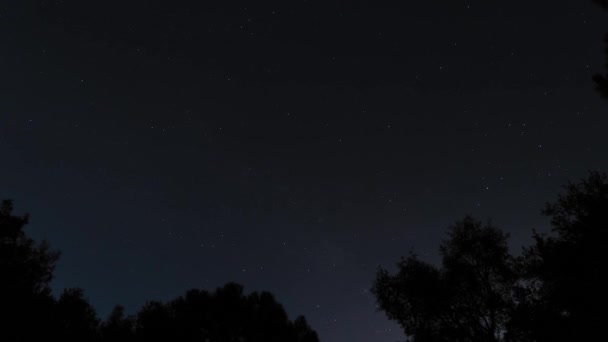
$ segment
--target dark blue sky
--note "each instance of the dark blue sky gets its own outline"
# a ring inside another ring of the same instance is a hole
[[[403,341],[401,329],[375,310],[375,300],[368,291],[378,266],[389,267],[413,250],[428,260],[437,259],[437,246],[449,224],[469,213],[481,219],[487,218],[511,233],[515,251],[528,242],[532,229],[545,230],[548,222],[538,213],[545,202],[554,200],[563,183],[586,176],[587,170],[607,170],[607,102],[594,92],[591,76],[603,69],[602,35],[608,30],[608,15],[589,1],[431,1],[415,4],[393,1],[205,1],[116,1],[93,2],[67,1],[11,1],[0,3],[0,197],[14,199],[17,212],[31,212],[30,234],[48,238],[62,253],[53,288],[82,287],[102,317],[119,302],[132,312],[147,300],[172,298],[191,288],[214,289],[232,280],[243,284],[246,291],[269,290],[284,304],[291,318],[303,313],[323,341]]]

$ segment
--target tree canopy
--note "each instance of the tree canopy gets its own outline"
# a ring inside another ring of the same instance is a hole
[[[282,305],[277,302],[272,294],[266,292],[244,295],[242,286],[235,283],[229,283],[211,293],[203,290],[194,289],[179,297],[167,303],[163,303],[155,301],[149,302],[133,317],[134,327],[132,331],[138,340],[149,341],[164,341],[172,339],[198,341],[278,341],[318,342],[317,334],[310,328],[303,316],[298,317],[294,322],[290,321]]]
[[[36,338],[44,332],[48,333],[52,327],[52,311],[54,303],[49,286],[52,277],[55,264],[59,257],[59,253],[50,249],[48,242],[44,241],[38,243],[24,233],[24,229],[29,219],[29,215],[18,216],[13,214],[13,205],[11,201],[5,199],[0,206],[0,280],[0,319],[3,325],[2,334],[10,341],[30,340]]]
[[[176,340],[187,341],[230,342],[253,341],[318,342],[318,337],[302,315],[291,321],[282,305],[268,292],[244,294],[242,285],[230,283],[211,292],[195,289],[167,303],[151,301],[144,305],[135,315],[126,316],[122,306],[116,306],[106,320],[101,321],[81,288],[65,289],[57,299],[52,296],[49,284],[59,253],[50,249],[49,244],[45,241],[37,243],[25,233],[24,229],[28,221],[28,215],[20,216],[14,215],[12,201],[4,201],[0,207],[0,304],[0,321],[2,325],[0,340],[7,341],[60,340],[65,341],[165,341]]]
[[[24,229],[29,220],[29,215],[17,216],[13,214],[13,205],[11,201],[5,199],[0,206],[0,272],[5,275],[7,280],[0,283],[0,293],[11,293],[11,296],[20,295],[41,295],[50,293],[49,283],[52,279],[55,264],[59,257],[59,252],[51,250],[47,241],[37,243],[25,234]]]
[[[448,237],[439,248],[442,258],[441,267],[419,260],[414,254],[397,263],[397,273],[393,275],[383,268],[379,270],[372,288],[380,309],[402,326],[406,335],[416,342],[437,341],[562,341],[585,340],[600,335],[607,315],[605,309],[608,304],[603,245],[608,236],[608,176],[593,171],[589,176],[578,183],[568,183],[556,202],[548,204],[542,212],[551,219],[552,234],[533,234],[534,244],[524,249],[521,256],[515,257],[509,253],[507,235],[490,223],[484,224],[468,216],[449,227]]]
[[[578,183],[568,183],[564,188],[565,192],[553,203],[547,204],[542,213],[551,219],[552,234],[548,235],[534,234],[535,244],[525,250],[522,260],[523,271],[522,278],[526,283],[535,284],[527,290],[527,296],[522,302],[528,312],[525,318],[530,322],[535,322],[528,329],[531,336],[536,340],[569,341],[599,336],[603,323],[602,317],[606,318],[607,293],[608,283],[605,276],[606,266],[602,260],[605,256],[605,243],[608,237],[608,176],[596,172]]]
[[[380,269],[372,289],[378,300],[379,307],[387,313],[388,317],[397,321],[403,328],[406,334],[420,342],[443,341],[499,341],[506,325],[511,304],[509,300],[510,289],[515,283],[513,258],[508,254],[507,235],[489,223],[485,224],[469,216],[449,227],[448,238],[439,246],[442,259],[441,268],[420,260],[416,255],[411,255],[398,263],[398,273],[391,276],[387,270]]]

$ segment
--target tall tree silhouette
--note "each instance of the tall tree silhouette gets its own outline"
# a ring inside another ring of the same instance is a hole
[[[507,235],[489,223],[485,225],[469,216],[449,227],[448,239],[441,243],[442,267],[438,268],[411,255],[398,263],[398,272],[394,275],[383,269],[379,269],[371,291],[376,297],[380,309],[386,312],[388,318],[398,322],[412,341],[420,342],[451,341],[502,341],[512,306],[511,291],[517,279],[514,267],[514,258],[508,253]]]
[[[35,294],[46,294],[50,293],[49,283],[52,279],[55,263],[59,257],[59,252],[50,250],[48,242],[44,241],[37,243],[25,234],[24,229],[29,220],[29,215],[19,216],[12,215],[13,207],[11,200],[4,200],[0,207],[0,242],[2,247],[0,257],[0,271],[7,281],[0,282],[3,292],[8,291],[14,295],[18,293]]]
[[[32,340],[43,334],[51,334],[56,327],[52,324],[54,301],[51,295],[49,284],[52,278],[55,263],[59,257],[59,253],[50,249],[49,244],[45,241],[37,243],[25,234],[24,229],[28,222],[28,215],[20,216],[13,215],[13,206],[11,201],[5,199],[0,206],[0,279],[0,318],[3,327],[0,338],[10,341],[25,341]]]
[[[548,204],[542,213],[551,218],[552,235],[534,234],[535,244],[526,250],[524,261],[524,283],[533,285],[528,287],[522,302],[519,320],[530,339],[538,341],[558,341],[591,340],[605,332],[604,324],[608,316],[606,312],[608,301],[605,256],[605,244],[608,238],[608,176],[594,171],[588,178],[576,183],[568,183],[565,187],[565,193],[559,196],[555,203]]]
[[[385,311],[388,317],[399,322],[412,341],[510,341],[527,342],[595,340],[604,333],[604,324],[608,318],[608,282],[605,263],[605,243],[608,239],[608,177],[605,173],[591,172],[589,177],[577,183],[568,183],[556,202],[547,204],[542,213],[550,218],[552,230],[549,234],[533,233],[534,244],[524,249],[522,255],[515,258],[508,253],[507,236],[490,224],[484,226],[479,222],[467,217],[450,228],[448,239],[441,244],[442,268],[418,260],[414,254],[398,263],[398,274],[390,275],[387,270],[379,269],[372,289],[381,310]]]
[[[607,71],[605,75],[597,74],[593,76],[593,80],[594,80],[596,84],[596,88],[600,93],[604,97],[608,99],[608,33],[604,36],[604,41],[606,45],[605,52],[605,67]],[[601,7],[608,10],[608,0],[594,0],[594,2],[601,6]]]

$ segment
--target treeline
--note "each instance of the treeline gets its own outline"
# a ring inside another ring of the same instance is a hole
[[[50,249],[49,244],[45,241],[37,243],[25,234],[24,228],[28,222],[28,216],[14,216],[12,201],[4,200],[0,207],[0,341],[174,341],[220,341],[224,342],[269,341],[318,342],[317,334],[310,327],[302,315],[293,321],[289,320],[283,306],[268,292],[244,294],[242,285],[230,283],[211,292],[195,289],[189,290],[186,294],[166,303],[151,301],[145,304],[135,315],[127,316],[122,306],[116,306],[106,319],[100,321],[93,307],[84,296],[82,289],[65,289],[57,299],[51,293],[49,283],[52,279],[54,267],[59,257],[59,253]]]
[[[552,229],[550,234],[532,233],[534,243],[517,255],[510,254],[507,234],[490,222],[485,223],[468,216],[449,227],[447,237],[440,245],[441,265],[433,265],[412,254],[398,262],[396,275],[380,268],[372,288],[380,309],[402,326],[410,341],[420,342],[529,341],[577,341],[594,340],[603,334],[608,310],[608,280],[605,263],[605,246],[608,239],[608,176],[604,173],[593,172],[579,183],[568,183],[556,202],[547,204],[542,213],[550,218]],[[230,283],[211,292],[194,289],[169,302],[148,301],[135,315],[126,316],[123,307],[117,305],[106,319],[101,320],[80,289],[65,289],[57,299],[51,293],[49,285],[59,253],[50,249],[46,241],[37,243],[23,232],[29,217],[14,215],[12,203],[5,200],[0,207],[0,341],[30,341],[46,339],[69,341],[216,341],[220,342],[265,341],[318,342],[318,337],[302,316],[290,322],[284,308],[267,292],[245,295],[241,285]]]
[[[552,233],[545,235],[533,232],[533,244],[516,256],[509,252],[508,235],[490,222],[485,223],[468,216],[449,227],[447,238],[440,245],[441,265],[437,266],[421,260],[414,253],[398,262],[396,275],[384,269],[378,271],[372,290],[376,297],[380,309],[400,324],[411,341],[419,342],[478,341],[595,341],[603,337],[608,316],[608,277],[606,263],[606,245],[608,241],[608,177],[604,174],[595,172],[578,183],[569,183],[555,203],[547,204],[542,213],[550,218]]]
[[[433,265],[412,254],[398,262],[395,275],[384,269],[379,270],[372,288],[380,309],[402,326],[410,341],[420,342],[529,341],[577,341],[594,340],[603,334],[608,310],[608,280],[606,276],[605,249],[608,236],[608,176],[604,173],[593,172],[579,183],[568,183],[556,202],[547,204],[542,213],[550,218],[552,230],[549,234],[532,233],[534,243],[515,256],[510,253],[507,234],[490,222],[485,223],[468,216],[449,227],[447,237],[440,245],[441,265]],[[126,316],[123,307],[117,305],[106,319],[101,320],[80,289],[65,289],[57,299],[51,293],[49,285],[59,253],[51,249],[46,241],[38,243],[24,233],[29,217],[14,215],[11,201],[3,201],[0,208],[0,341],[30,341],[46,339],[69,341],[207,341],[211,342],[280,341],[317,342],[319,338],[302,316],[291,322],[282,306],[267,292],[245,295],[241,285],[230,283],[211,292],[194,289],[169,302],[149,301],[134,315]]]
[[[594,172],[577,183],[569,183],[554,203],[548,203],[541,212],[550,219],[552,230],[549,234],[532,233],[533,243],[515,256],[510,252],[507,234],[490,222],[483,222],[468,216],[449,227],[447,237],[440,245],[441,265],[436,265],[420,260],[414,253],[400,260],[395,274],[379,268],[372,290],[380,308],[389,318],[399,323],[411,341],[426,342],[589,341],[603,335],[608,315],[608,282],[605,249],[608,238],[608,177],[605,173]],[[117,305],[106,319],[101,320],[80,289],[66,289],[55,299],[49,286],[60,253],[51,249],[46,241],[38,243],[24,233],[29,217],[14,215],[11,201],[4,201],[0,206],[0,341],[31,341],[50,340],[71,341],[200,341],[217,342],[276,341],[318,342],[318,336],[301,315],[292,322],[282,306],[268,292],[244,294],[242,285],[230,283],[211,292],[194,289],[175,299],[165,303],[150,301],[133,315],[125,315],[123,307]]]

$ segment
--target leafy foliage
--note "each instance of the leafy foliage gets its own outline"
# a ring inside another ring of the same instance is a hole
[[[549,236],[534,234],[535,244],[527,249],[523,261],[525,273],[523,277],[527,282],[537,284],[528,291],[526,305],[535,307],[528,320],[536,322],[530,329],[533,337],[538,340],[549,337],[554,341],[563,341],[595,336],[602,331],[600,317],[606,317],[605,310],[608,300],[605,290],[608,286],[605,275],[606,267],[603,261],[605,242],[608,237],[608,176],[595,172],[579,183],[568,183],[565,187],[565,193],[559,196],[557,201],[546,206],[542,213],[551,218],[553,235]]]
[[[47,241],[43,241],[37,244],[34,240],[25,235],[24,228],[29,220],[29,215],[17,216],[12,215],[13,206],[11,201],[5,200],[0,207],[0,273],[6,276],[4,281],[0,282],[0,292],[5,293],[24,295],[35,295],[46,294],[50,292],[49,283],[52,279],[52,274],[60,253],[51,250]]]
[[[11,201],[4,201],[0,207],[0,319],[1,324],[0,341],[60,340],[65,341],[167,341],[178,340],[182,341],[235,342],[247,341],[318,342],[318,337],[302,315],[291,322],[283,308],[268,291],[244,295],[242,285],[229,283],[212,293],[195,289],[188,291],[185,295],[167,303],[149,301],[135,316],[125,316],[124,307],[116,306],[105,321],[100,322],[93,307],[85,297],[82,289],[65,289],[57,299],[52,297],[49,285],[59,253],[51,250],[47,242],[37,243],[25,234],[24,228],[28,221],[28,216],[14,216]]]
[[[608,175],[594,172],[578,183],[568,183],[556,202],[548,204],[542,213],[551,219],[552,231],[550,235],[533,234],[535,244],[525,249],[521,257],[515,258],[509,254],[506,234],[490,224],[484,225],[468,216],[449,228],[448,237],[441,245],[442,264],[440,268],[419,260],[414,254],[398,262],[398,273],[392,276],[384,269],[379,269],[372,289],[381,310],[385,311],[389,319],[398,321],[413,341],[558,341],[591,340],[603,332],[602,327],[607,318],[606,309],[608,302],[604,246],[608,236]]]
[[[284,341],[313,342],[319,341],[316,334],[309,326],[301,315],[293,322],[289,321],[286,312],[270,293],[264,292],[244,295],[242,286],[235,283],[229,283],[212,293],[195,289],[188,291],[185,295],[165,304],[158,302],[149,302],[140,310],[135,319],[135,334],[140,340],[149,341],[158,341],[170,339],[209,341]]]
[[[397,321],[401,324],[407,335],[412,336],[415,341],[499,341],[507,323],[508,313],[511,309],[511,289],[515,283],[514,261],[508,252],[507,236],[489,223],[485,225],[468,216],[449,227],[449,238],[441,244],[442,267],[438,268],[422,261],[412,255],[398,263],[398,273],[393,276],[383,269],[379,269],[372,291],[376,295],[380,309],[387,312],[388,317]]]
[[[50,249],[49,244],[45,241],[37,243],[25,234],[24,229],[29,219],[28,215],[20,216],[13,215],[13,206],[11,201],[5,200],[0,206],[0,280],[0,319],[3,325],[3,334],[8,341],[32,340],[45,333],[51,333],[54,327],[52,323],[54,303],[49,287],[55,263],[59,257],[59,253]]]
[[[56,320],[58,320],[58,326],[63,341],[93,341],[99,338],[98,333],[99,322],[95,310],[84,296],[84,290],[77,288],[65,289],[57,301],[54,310]]]

